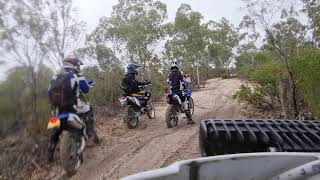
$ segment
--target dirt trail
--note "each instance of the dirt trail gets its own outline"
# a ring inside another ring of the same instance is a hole
[[[126,129],[125,125],[120,118],[98,124],[98,132],[102,139],[102,145],[95,147],[88,147],[85,157],[85,162],[77,173],[72,179],[104,179],[102,180],[116,179],[139,172],[166,166],[178,160],[194,158],[199,157],[198,148],[198,136],[199,122],[204,119],[211,118],[239,118],[240,105],[236,101],[232,99],[233,94],[237,91],[242,82],[238,79],[212,79],[207,81],[206,86],[199,91],[193,93],[195,104],[195,112],[193,118],[197,123],[196,125],[187,125],[186,119],[181,116],[177,127],[167,129],[164,118],[166,106],[166,102],[156,103],[156,119],[150,120],[146,117],[141,117],[140,125],[137,129],[131,130]]]

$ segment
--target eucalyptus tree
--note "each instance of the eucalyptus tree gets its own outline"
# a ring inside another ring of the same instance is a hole
[[[240,40],[239,29],[230,23],[227,19],[223,18],[221,20],[217,22],[213,21],[208,22],[208,27],[210,31],[210,44],[208,47],[210,57],[214,60],[215,67],[219,69],[223,68],[227,70],[229,76],[229,68],[234,59],[235,55],[236,48],[238,47]]]
[[[199,74],[199,70],[200,62],[204,60],[204,57],[206,45],[205,36],[207,32],[207,27],[200,21],[204,18],[199,12],[193,11],[190,5],[186,4],[181,4],[176,13],[176,17],[174,22],[169,26],[170,28],[169,35],[170,33],[170,39],[166,41],[165,48],[165,56],[170,60],[176,60],[188,70],[196,71],[198,87],[200,82]],[[192,67],[192,69],[189,68]]]
[[[66,0],[59,1],[53,0],[18,0],[12,1],[0,0],[0,49],[1,55],[4,61],[13,63],[16,65],[21,66],[28,70],[24,79],[26,83],[26,87],[30,93],[30,105],[26,106],[30,108],[30,116],[32,120],[36,120],[39,108],[37,103],[40,96],[39,87],[40,71],[44,69],[44,65],[50,65],[52,69],[57,70],[65,53],[73,51],[73,44],[78,40],[82,30],[83,24],[73,19],[73,15],[72,0]]]
[[[301,47],[305,44],[305,40],[306,30],[305,26],[298,20],[299,14],[296,7],[295,0],[288,1],[280,0],[257,0],[259,1],[251,0],[243,0],[246,2],[249,15],[263,28],[266,34],[266,43],[264,46],[266,49],[273,53],[275,60],[281,63],[284,68],[286,73],[280,77],[279,82],[281,82],[282,86],[287,86],[283,88],[284,94],[288,94],[288,97],[282,98],[282,102],[287,102],[287,104],[283,105],[283,108],[289,106],[291,107],[286,110],[285,115],[289,118],[293,118],[298,115],[298,100],[296,79],[295,74],[293,70],[291,61],[295,56],[299,56],[299,51]],[[280,22],[274,23],[276,15],[280,15]],[[289,98],[289,101],[285,100]]]
[[[155,54],[155,50],[158,46],[165,36],[165,26],[164,22],[167,17],[167,12],[166,5],[159,1],[151,0],[119,0],[118,4],[114,6],[110,17],[105,17],[101,18],[99,24],[91,36],[95,38],[94,43],[102,46],[111,48],[112,52],[121,60],[128,59],[132,62],[137,62],[143,65],[143,71],[146,79],[148,73],[147,68],[150,62]]]

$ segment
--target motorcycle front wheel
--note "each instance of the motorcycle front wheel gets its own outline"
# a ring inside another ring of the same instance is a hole
[[[147,115],[149,118],[150,119],[156,118],[155,117],[155,109],[153,103],[150,101],[148,101],[148,106],[146,107],[148,107],[147,111]]]
[[[166,123],[168,128],[173,128],[171,127],[177,126],[178,122],[178,114],[180,113],[178,108],[175,106],[171,104],[169,104],[166,111]]]

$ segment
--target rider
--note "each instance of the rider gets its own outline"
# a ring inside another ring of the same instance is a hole
[[[134,93],[146,95],[145,92],[141,91],[139,87],[139,86],[151,84],[151,82],[141,82],[137,80],[136,79],[136,75],[138,75],[138,70],[140,67],[140,65],[134,64],[129,64],[127,67],[127,72],[124,78],[123,77],[122,88],[125,94],[123,95],[130,95]],[[145,100],[142,106],[144,107],[148,104],[147,103]]]
[[[183,83],[184,90],[189,90],[189,85],[191,82],[190,75],[188,74],[184,74],[184,78]]]
[[[81,93],[88,93],[93,83],[92,81],[87,82],[84,77],[80,73],[80,65],[84,65],[83,64],[78,57],[73,55],[69,55],[64,58],[63,63],[63,70],[58,74],[53,76],[51,83],[48,89],[48,93],[53,111],[55,115],[58,114],[65,113],[63,112],[73,113],[87,117],[85,123],[86,123],[87,133],[89,137],[94,137],[93,142],[97,144],[99,143],[99,139],[95,131],[94,127],[93,116],[93,112],[91,106],[85,101],[81,99]],[[54,151],[57,144],[59,140],[59,137],[62,132],[62,128],[58,128],[53,130],[48,147],[48,151],[47,158],[50,163],[53,159]]]
[[[188,120],[188,124],[194,124],[194,122],[192,119],[190,110],[189,110],[187,102],[186,97],[183,92],[183,85],[184,77],[183,72],[179,70],[179,67],[176,61],[173,61],[171,65],[171,71],[169,75],[167,80],[171,87],[171,91],[179,96],[182,102],[182,106],[184,111],[186,115]]]

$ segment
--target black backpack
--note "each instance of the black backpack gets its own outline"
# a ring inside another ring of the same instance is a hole
[[[173,90],[180,90],[181,82],[181,72],[178,70],[174,70],[170,73],[169,78],[170,82],[171,80],[171,85]]]
[[[75,90],[77,85],[72,89],[71,84],[71,82],[70,73],[62,73],[58,75],[57,76],[57,77],[52,83],[50,87],[49,92],[50,96],[49,96],[51,104],[55,107],[61,107],[61,108],[65,107],[69,107],[75,104],[76,104],[77,99]]]
[[[128,74],[127,73],[123,79],[122,77],[121,89],[125,92],[123,93],[127,94],[131,93],[132,89],[131,88],[133,87],[130,87],[129,82],[130,80],[128,79],[132,78],[132,75]]]

